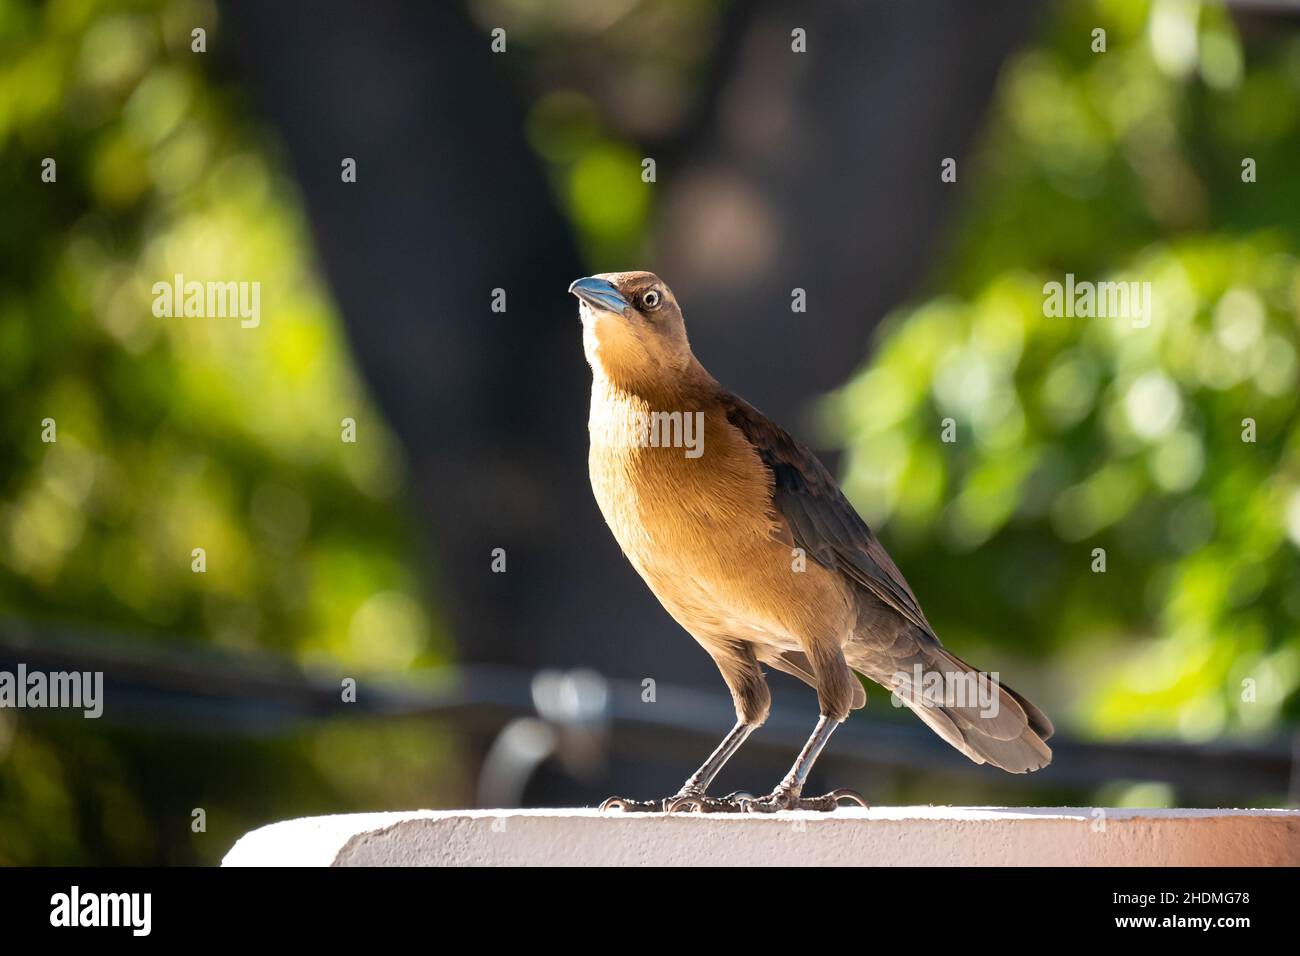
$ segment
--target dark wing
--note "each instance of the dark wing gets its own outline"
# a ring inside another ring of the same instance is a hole
[[[824,567],[839,572],[928,634],[934,634],[907,582],[876,537],[842,493],[831,474],[813,453],[794,440],[789,434],[740,398],[726,394],[721,400],[729,422],[746,436],[773,475],[775,511],[787,524],[798,547]]]

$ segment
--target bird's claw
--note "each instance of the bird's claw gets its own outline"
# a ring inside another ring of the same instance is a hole
[[[600,813],[617,808],[626,812],[662,812],[666,814],[695,812],[704,813],[739,813],[744,811],[743,801],[753,799],[752,795],[741,790],[720,798],[711,797],[699,790],[681,792],[661,800],[643,801],[620,797],[610,797],[599,806]]]
[[[641,801],[628,798],[614,796],[606,799],[600,806],[598,812],[602,813],[614,809],[619,809],[625,812],[662,812],[664,801]]]
[[[656,812],[671,813],[686,810],[703,809],[702,802],[710,799],[699,789],[684,789],[673,795],[657,800],[644,801],[621,797],[610,797],[601,804],[599,810],[603,812],[613,809],[620,809],[626,812]]]
[[[849,801],[863,808],[869,808],[867,801],[853,789],[841,788],[817,797],[802,797],[790,789],[779,788],[770,794],[757,798],[748,792],[737,791],[722,797],[711,797],[701,792],[680,793],[660,800],[641,801],[620,797],[610,797],[600,805],[600,813],[616,808],[625,812],[700,813],[775,813],[784,810],[801,810],[823,812],[833,812],[842,801]]]
[[[664,807],[667,813],[681,812],[718,813],[743,813],[742,799],[737,793],[719,798],[711,797],[701,794],[674,798]],[[745,799],[750,796],[745,794]]]
[[[703,795],[687,794],[668,798],[663,801],[663,811],[667,814],[684,811],[688,812],[693,810],[702,809],[705,798]]]
[[[865,798],[856,791],[846,788],[840,788],[817,797],[800,799],[798,809],[816,810],[822,812],[833,812],[839,805],[841,801],[849,801],[865,809],[871,809]]]
[[[803,797],[793,791],[778,787],[773,793],[761,798],[741,800],[742,810],[753,813],[773,813],[785,810],[803,810],[821,812],[832,812],[838,807],[841,800],[851,801],[864,808],[869,808],[869,804],[858,792],[845,788],[840,788],[823,795],[814,797]]]

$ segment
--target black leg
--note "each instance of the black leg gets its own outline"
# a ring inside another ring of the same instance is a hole
[[[743,809],[752,812],[775,812],[787,809],[816,810],[826,812],[833,811],[841,799],[854,801],[864,807],[868,806],[864,798],[852,790],[840,789],[818,797],[806,798],[801,797],[803,787],[816,760],[834,731],[843,722],[822,714],[813,733],[800,752],[789,772],[772,793],[764,797],[753,799],[738,799]]]
[[[755,726],[741,721],[735,725],[705,762],[683,785],[677,793],[662,800],[641,801],[618,797],[610,797],[601,804],[600,811],[617,808],[630,812],[672,812],[676,810],[691,809],[705,811],[736,811],[740,809],[739,803],[729,798],[718,800],[707,797],[706,790],[727,761],[745,741]]]

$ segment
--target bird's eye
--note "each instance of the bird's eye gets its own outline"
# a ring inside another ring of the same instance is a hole
[[[654,290],[649,290],[642,296],[642,303],[645,308],[653,310],[657,308],[660,304],[661,298],[659,293]]]

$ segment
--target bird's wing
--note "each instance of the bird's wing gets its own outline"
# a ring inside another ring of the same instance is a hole
[[[789,528],[795,543],[822,566],[841,573],[927,633],[934,634],[906,580],[873,533],[840,490],[833,477],[815,455],[752,406],[737,397],[727,394],[722,401],[729,422],[745,436],[773,475],[773,509]]]

